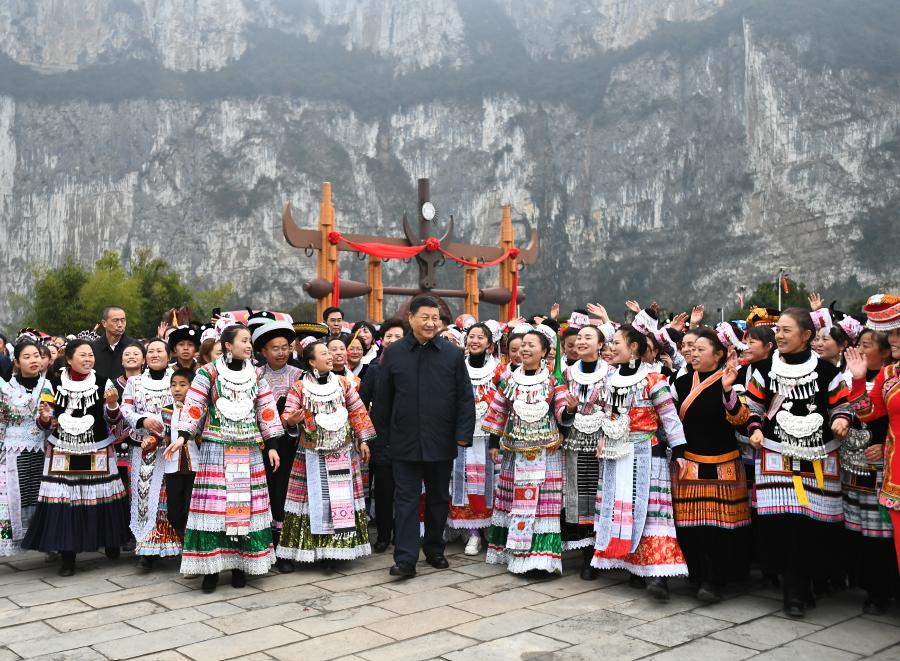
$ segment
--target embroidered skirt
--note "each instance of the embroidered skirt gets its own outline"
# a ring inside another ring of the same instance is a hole
[[[630,465],[617,466],[620,462],[628,461],[628,457],[603,461],[603,477],[598,490],[595,523],[596,536],[594,557],[591,563],[596,569],[624,569],[637,576],[654,577],[687,576],[688,571],[685,559],[676,537],[668,460],[664,457],[650,456],[650,441],[634,444],[634,460]],[[628,483],[635,485],[629,499],[620,502],[621,493],[629,491]],[[608,507],[604,505],[604,499],[613,499],[613,503]],[[618,534],[611,533],[610,528],[620,530]]]
[[[102,547],[117,548],[126,543],[128,536],[128,507],[126,493],[117,469],[114,448],[108,447],[96,454],[105,462],[106,470],[98,474],[66,473],[51,473],[51,456],[45,456],[36,509],[21,548],[48,552],[93,552]]]
[[[0,448],[0,557],[13,555],[19,552],[21,541],[28,528],[36,508],[42,473],[44,453],[40,451],[25,451],[14,453]]]
[[[226,445],[206,439],[201,445],[183,546],[181,572],[188,575],[209,574],[229,569],[238,569],[252,575],[266,574],[274,563],[271,528],[271,518],[264,464],[259,446],[255,443],[249,444],[247,485],[241,485],[243,494],[249,491],[247,516],[240,517],[243,521],[235,521],[227,495],[230,478],[226,479]],[[228,532],[247,531],[243,534],[229,534]]]
[[[701,456],[686,452],[687,475],[681,480],[677,475],[672,475],[672,497],[676,526],[681,527],[709,526],[727,529],[734,529],[750,525],[751,520],[744,465],[737,451],[717,457]]]
[[[490,458],[487,437],[475,435],[472,447],[460,448],[454,461],[451,483],[451,503],[449,508],[447,526],[452,529],[467,530],[488,528],[491,523],[495,478],[494,464]]]
[[[560,522],[563,482],[563,450],[550,453],[542,450],[534,453],[505,452],[503,458],[495,496],[491,527],[488,531],[488,546],[485,561],[490,564],[505,564],[511,573],[522,573],[532,570],[562,573]]]
[[[864,475],[860,475],[842,470],[843,509],[845,527],[852,532],[859,533],[864,537],[877,538],[893,538],[893,528],[888,515],[882,516],[879,506],[879,492],[883,479],[883,467],[879,467]]]
[[[843,509],[838,451],[831,452],[821,463],[823,483],[818,481],[813,464],[785,457],[781,453],[762,447],[756,459],[755,472],[755,501],[758,515],[787,514],[799,514],[827,523],[841,522],[843,518]]]
[[[563,506],[562,537],[564,550],[594,547],[594,526],[595,504],[600,478],[600,464],[594,451],[566,450],[564,455],[565,467],[565,484]]]
[[[164,479],[165,461],[162,447],[158,447],[154,452],[145,454],[140,447],[132,447],[132,458],[130,474],[131,488],[131,511],[130,528],[136,540],[135,554],[139,556],[174,556],[181,553],[182,539],[169,522],[167,516],[167,503]]]
[[[308,563],[323,559],[348,560],[371,555],[360,458],[355,446],[351,445],[346,448],[347,452],[349,475],[343,477],[341,465],[337,462],[327,462],[324,455],[308,449],[299,448],[292,467],[285,507],[284,524],[276,553],[278,557]]]

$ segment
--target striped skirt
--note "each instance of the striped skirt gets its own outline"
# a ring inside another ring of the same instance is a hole
[[[676,525],[680,527],[709,526],[727,529],[734,529],[750,525],[751,520],[744,465],[739,454],[735,452],[715,457],[695,455],[689,452],[684,453],[687,466],[687,475],[680,480],[677,475],[672,475],[672,498]]]
[[[865,537],[882,539],[893,537],[893,528],[888,515],[882,516],[879,504],[879,493],[883,478],[883,466],[862,475],[843,471],[842,478],[844,525],[849,530]]]
[[[248,535],[230,536],[226,534],[226,503],[225,446],[221,443],[205,440],[202,444],[192,493],[181,563],[181,572],[187,575],[210,574],[229,569],[238,569],[252,575],[266,574],[274,563],[271,528],[271,518],[265,470],[260,449],[255,443],[249,447],[250,467],[250,522]]]
[[[350,453],[355,519],[355,531],[335,534],[313,534],[312,528],[309,485],[307,476],[309,468],[308,461],[311,456],[317,461],[320,475],[325,475],[324,456],[299,448],[292,467],[285,507],[284,524],[276,553],[277,557],[309,563],[319,560],[348,560],[371,555],[360,458],[355,446],[350,446]],[[330,502],[327,477],[320,480],[321,493],[316,496],[321,501]]]
[[[664,457],[651,456],[649,466],[649,494],[646,505],[646,516],[639,541],[634,551],[621,555],[612,556],[607,549],[596,548],[591,565],[598,569],[624,569],[637,576],[654,577],[687,576],[688,572],[686,561],[677,540],[671,496],[671,486],[668,460]],[[598,518],[600,515],[607,482],[605,478],[598,489],[597,506]],[[635,503],[636,510],[644,505]],[[616,462],[604,461],[604,466]],[[604,479],[607,474],[604,470]]]
[[[533,474],[534,480],[523,479],[523,468],[527,461],[525,454],[508,451],[504,453],[494,500],[491,526],[487,533],[488,544],[486,559],[487,564],[505,564],[511,573],[522,573],[532,570],[562,573],[562,542],[560,532],[560,517],[562,505],[563,473],[562,449],[548,454],[546,450],[541,450],[538,457],[544,468],[538,473]],[[537,489],[536,502],[529,508],[519,508],[515,495],[527,490],[528,485]],[[517,473],[520,477],[518,485],[516,479]]]
[[[755,502],[758,515],[795,514],[807,516],[815,520],[830,523],[842,522],[843,518],[843,509],[838,451],[831,452],[821,463],[823,480],[820,485],[812,463],[784,457],[781,453],[762,447],[756,459],[755,470]]]

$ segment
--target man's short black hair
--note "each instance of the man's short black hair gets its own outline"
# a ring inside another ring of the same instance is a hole
[[[343,311],[340,307],[332,306],[325,309],[323,313],[323,321],[327,321],[330,316],[335,313],[340,313],[343,319],[344,315]]]
[[[117,306],[108,306],[104,307],[101,313],[101,320],[106,321],[112,311],[119,310],[125,312],[124,308]]]
[[[195,375],[194,371],[188,368],[179,367],[173,371],[170,379],[177,377],[182,377],[186,379],[191,384]]]
[[[440,309],[440,305],[435,297],[428,295],[421,295],[414,297],[410,304],[409,309],[410,314],[416,314],[420,309],[424,307]]]

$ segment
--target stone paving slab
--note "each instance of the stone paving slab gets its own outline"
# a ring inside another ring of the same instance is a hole
[[[459,543],[448,548],[451,569],[439,571],[421,562],[417,578],[405,581],[388,576],[389,553],[342,565],[328,573],[317,567],[303,567],[290,574],[253,577],[244,589],[232,589],[226,571],[215,594],[207,595],[199,590],[200,581],[179,576],[177,563],[163,563],[151,574],[138,573],[133,557],[127,555],[112,564],[99,554],[86,554],[75,577],[63,579],[41,554],[0,562],[0,660],[38,659],[102,661],[108,659],[148,659],[172,661],[300,659],[310,661],[345,658],[349,661],[508,659],[535,661],[617,660],[642,658],[677,659],[824,661],[864,658],[900,661],[900,605],[883,616],[862,616],[863,593],[849,590],[821,600],[803,621],[783,616],[779,593],[773,589],[730,590],[722,603],[707,606],[695,600],[687,581],[671,580],[671,601],[662,604],[641,590],[630,588],[623,572],[604,573],[593,583],[579,579],[577,553],[565,561],[566,575],[548,580],[509,575],[504,568],[462,555]]]

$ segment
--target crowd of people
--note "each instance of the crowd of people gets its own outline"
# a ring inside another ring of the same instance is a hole
[[[110,559],[132,549],[141,571],[153,571],[159,558],[180,556],[180,573],[199,578],[203,591],[215,591],[221,571],[231,570],[231,585],[242,588],[248,575],[295,571],[298,564],[318,563],[326,570],[393,546],[392,576],[412,579],[421,554],[433,568],[447,568],[446,542],[462,537],[466,553],[526,575],[561,574],[563,553],[581,554],[580,578],[593,581],[603,569],[627,570],[631,585],[666,601],[671,577],[687,577],[701,602],[718,603],[727,585],[754,579],[782,589],[786,614],[800,618],[821,596],[856,585],[866,592],[864,612],[881,614],[899,595],[900,453],[894,452],[900,414],[900,296],[873,295],[858,314],[842,314],[813,294],[809,308],[753,308],[746,320],[705,325],[702,305],[664,320],[658,306],[627,301],[628,317],[618,324],[598,303],[575,310],[562,322],[557,304],[546,315],[501,322],[441,316],[441,302],[425,293],[412,299],[404,319],[349,324],[340,308],[327,308],[321,321],[297,322],[271,310],[218,316],[206,324],[160,325],[158,336],[141,341],[126,336],[127,311],[113,306],[102,311],[101,332],[55,337],[27,328],[0,355],[0,556],[36,549],[57,560],[63,577],[76,572],[76,554],[103,549]]]

